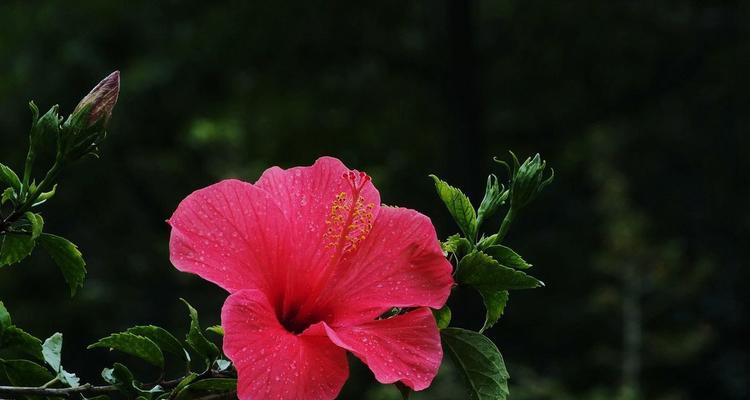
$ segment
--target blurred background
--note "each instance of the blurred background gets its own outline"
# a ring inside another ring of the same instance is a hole
[[[0,294],[18,325],[43,338],[58,330],[65,335],[64,364],[90,381],[112,360],[106,352],[83,349],[98,338],[137,324],[159,324],[183,334],[188,320],[179,296],[191,300],[206,325],[217,323],[225,294],[211,284],[173,269],[168,261],[168,218],[180,200],[192,191],[231,176],[253,182],[267,166],[310,165],[319,155],[333,155],[372,175],[385,203],[412,207],[432,217],[442,238],[456,232],[427,175],[433,173],[462,188],[477,205],[488,173],[505,174],[491,159],[512,150],[524,157],[539,151],[557,173],[556,180],[516,221],[507,242],[535,265],[534,274],[546,282],[547,288],[513,293],[506,313],[490,334],[502,351],[512,377],[511,399],[750,399],[750,316],[744,295],[748,278],[748,161],[750,34],[747,1],[629,1],[453,0],[356,4],[352,2],[98,1],[0,1],[0,161],[18,169],[23,165],[30,116],[26,103],[33,98],[43,111],[58,102],[66,115],[89,89],[112,70],[122,70],[122,91],[100,159],[85,160],[66,171],[55,199],[43,210],[47,229],[76,241],[87,259],[89,274],[84,289],[72,300],[57,268],[41,251],[22,264],[0,270]],[[378,385],[364,366],[352,359],[352,374],[341,399],[391,399],[398,393],[391,387]],[[452,305],[457,325],[478,330],[483,313],[480,298],[461,292]],[[416,399],[464,399],[447,362],[435,385]]]

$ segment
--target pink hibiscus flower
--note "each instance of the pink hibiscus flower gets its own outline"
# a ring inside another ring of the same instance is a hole
[[[443,356],[438,329],[430,309],[444,306],[453,284],[450,263],[445,259],[429,218],[413,210],[381,206],[379,194],[365,173],[350,170],[336,158],[323,157],[312,166],[287,169],[269,168],[255,184],[230,179],[194,192],[181,202],[171,219],[170,259],[177,269],[199,275],[230,292],[222,310],[222,324],[225,330],[224,351],[237,367],[239,399],[283,399],[328,400],[336,398],[348,376],[346,351],[350,351],[370,367],[377,380],[385,384],[400,381],[416,391],[427,388],[435,376]],[[391,318],[378,318],[394,306],[411,310]]]

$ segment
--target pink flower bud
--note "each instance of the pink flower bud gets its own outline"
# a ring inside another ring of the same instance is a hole
[[[88,107],[88,118],[86,118],[86,127],[92,126],[101,120],[106,127],[118,98],[120,87],[120,75],[119,71],[114,71],[95,86],[79,103],[74,110],[73,115],[86,110]]]

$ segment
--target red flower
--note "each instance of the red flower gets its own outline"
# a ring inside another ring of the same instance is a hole
[[[222,309],[222,324],[225,330],[224,350],[239,371],[238,392],[240,399],[283,399],[328,400],[336,397],[348,376],[346,349],[362,360],[382,383],[401,382],[417,391],[428,387],[436,374],[443,355],[437,325],[428,307],[439,308],[445,304],[452,286],[451,267],[443,255],[429,218],[413,210],[381,206],[379,194],[365,173],[349,170],[336,158],[323,157],[312,166],[287,169],[269,168],[254,185],[231,179],[197,191],[183,200],[168,223],[173,227],[170,242],[171,262],[181,271],[195,273],[231,292]],[[395,306],[412,310],[389,319],[377,318]]]

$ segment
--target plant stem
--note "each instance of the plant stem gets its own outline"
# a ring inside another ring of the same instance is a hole
[[[53,165],[44,178],[37,187],[34,192],[29,194],[28,198],[15,210],[2,221],[0,223],[0,232],[4,231],[9,226],[14,222],[22,215],[32,207],[34,203],[41,194],[50,187],[62,170],[63,164],[59,159]]]
[[[78,395],[90,396],[117,392],[121,390],[117,385],[111,385],[95,386],[87,383],[74,388],[49,388],[48,385],[55,382],[54,381],[39,387],[30,387],[0,386],[0,396],[8,395],[12,398],[19,396],[35,396],[52,397],[73,398]],[[177,379],[159,382],[155,384],[147,385],[146,389],[150,389],[156,386],[159,386],[165,389],[170,389],[176,387],[185,377]],[[216,377],[228,377],[228,376],[211,370],[201,376],[201,378]],[[225,397],[207,397],[204,399],[220,399]]]
[[[503,220],[500,228],[493,244],[496,244],[502,242],[509,230],[512,222],[515,217],[515,209],[511,206],[505,216]]]
[[[55,377],[55,378],[44,384],[41,388],[47,388],[55,383],[59,381],[59,377]]]

